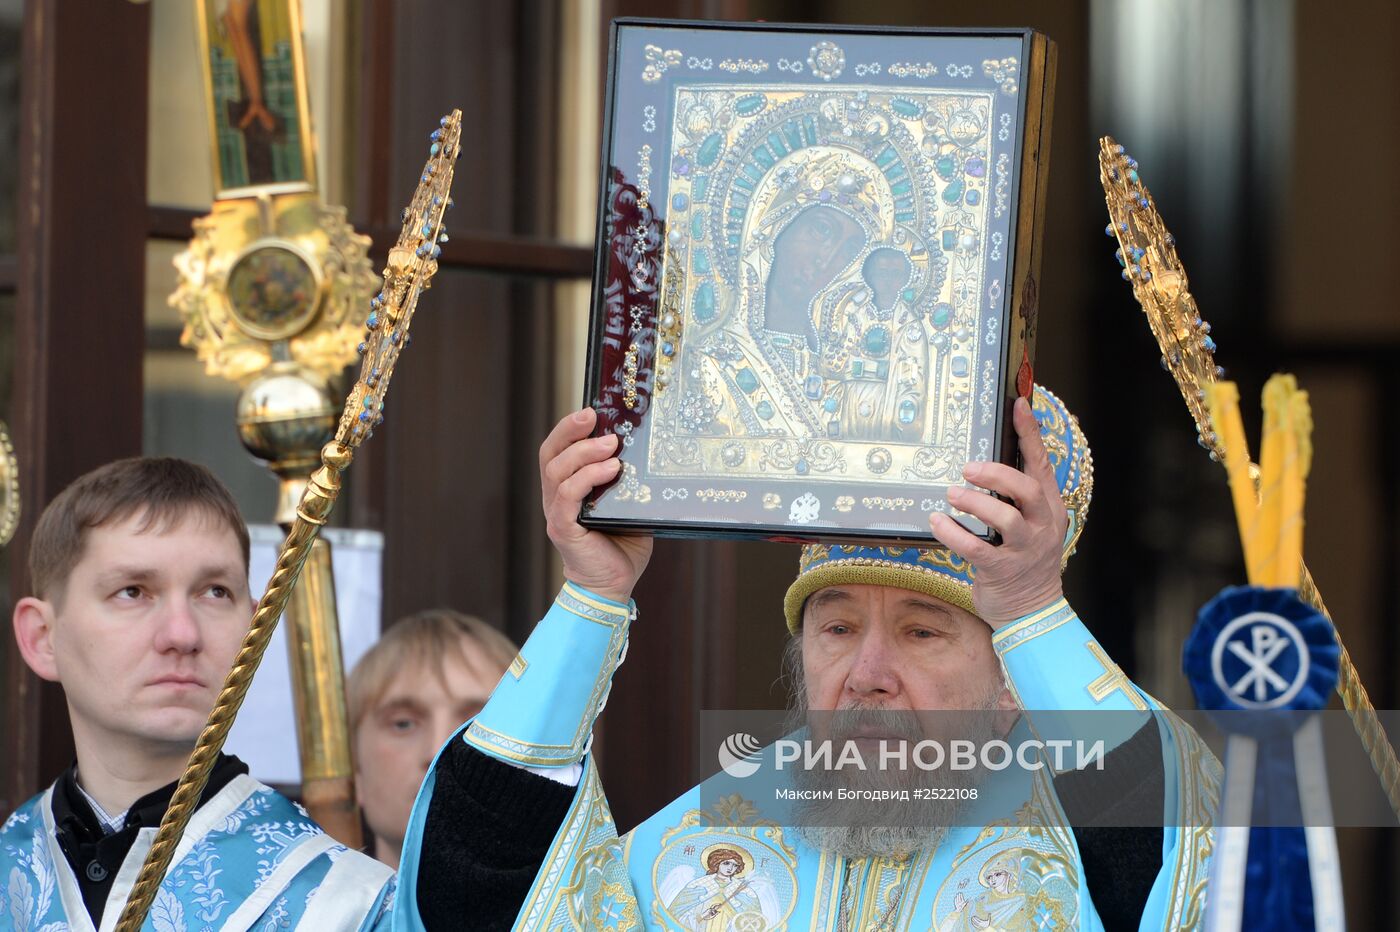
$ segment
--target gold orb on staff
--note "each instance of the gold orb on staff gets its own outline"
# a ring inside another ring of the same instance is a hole
[[[186,321],[181,343],[194,349],[209,375],[228,379],[240,385],[236,421],[240,442],[279,479],[274,519],[285,532],[296,519],[296,509],[324,446],[334,436],[340,405],[332,383],[355,358],[361,337],[362,307],[379,284],[367,254],[370,240],[349,227],[343,208],[325,206],[314,190],[286,192],[252,186],[215,202],[209,216],[194,221],[195,235],[188,248],[174,258],[179,284],[169,300]],[[329,542],[318,537],[308,557],[304,582],[288,605],[286,630],[303,800],[314,819],[334,838],[352,848],[362,845],[361,819],[355,799],[332,559]]]
[[[312,475],[295,509],[295,516],[249,630],[168,807],[117,925],[118,932],[138,932],[165,873],[277,624],[292,595],[303,566],[334,505],[341,483],[341,474],[350,464],[357,449],[383,420],[384,401],[399,355],[409,342],[409,331],[419,298],[437,271],[444,212],[451,206],[450,187],[460,144],[461,112],[456,110],[441,119],[421,179],[407,210],[398,242],[390,251],[381,290],[372,300],[364,338],[358,347],[362,357],[359,375],[347,398],[332,439],[320,451],[320,465]]]

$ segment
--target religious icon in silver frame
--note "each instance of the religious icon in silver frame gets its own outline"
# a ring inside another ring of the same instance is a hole
[[[582,521],[590,527],[673,536],[929,540],[928,513],[949,508],[945,493],[969,460],[1016,461],[1009,404],[1030,391],[1039,251],[1054,65],[1054,46],[1031,30],[931,30],[620,20],[613,24],[586,398],[599,412],[598,430],[619,433],[623,472],[586,501]],[[955,512],[976,534],[992,535],[979,521]]]

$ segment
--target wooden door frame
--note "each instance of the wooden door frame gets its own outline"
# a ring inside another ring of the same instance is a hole
[[[27,547],[42,506],[71,480],[108,461],[141,453],[144,337],[149,6],[132,3],[86,3],[81,0],[29,0],[24,7],[21,77],[21,120],[16,267],[15,382],[11,427],[20,465],[22,520],[6,552],[13,598],[28,594]],[[0,706],[9,711],[0,754],[0,811],[9,811],[52,779],[73,759],[66,703],[58,685],[40,682],[24,665],[8,636],[0,673]],[[94,378],[100,378],[101,393],[91,391]]]

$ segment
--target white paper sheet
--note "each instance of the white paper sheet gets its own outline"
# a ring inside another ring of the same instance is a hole
[[[300,782],[295,716],[285,633],[280,622],[226,742],[225,750],[248,763],[253,777],[270,784],[295,784]],[[343,659],[347,673],[380,635],[381,575],[383,535],[376,531],[331,528],[321,532],[331,545]],[[262,594],[273,570],[284,535],[277,526],[251,525],[250,590],[256,598]]]

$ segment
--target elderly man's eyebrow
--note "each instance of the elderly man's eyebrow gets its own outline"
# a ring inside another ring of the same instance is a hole
[[[831,604],[846,603],[854,601],[854,597],[847,591],[837,588],[826,588],[811,596],[806,607],[811,610]]]
[[[910,597],[901,601],[901,606],[940,615],[951,622],[954,617],[947,607],[935,602],[915,597]]]

